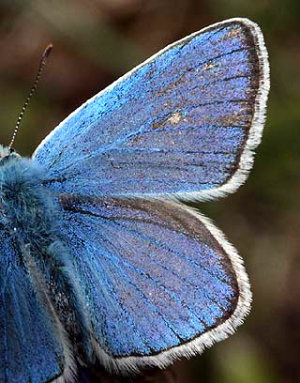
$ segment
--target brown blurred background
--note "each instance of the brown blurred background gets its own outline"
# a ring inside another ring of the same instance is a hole
[[[300,70],[300,0],[205,0],[42,0],[0,0],[0,47],[1,51],[0,70],[0,143],[9,144],[17,116],[28,92],[42,51],[50,41],[56,46],[46,69],[40,88],[25,117],[14,148],[23,155],[30,155],[42,138],[76,107],[131,68],[169,43],[214,22],[233,17],[247,17],[257,22],[263,30],[270,57],[271,73],[271,90],[268,108],[268,118],[262,143],[258,150],[254,168],[245,186],[233,195],[221,200],[199,205],[200,209],[213,219],[235,245],[245,260],[252,284],[254,300],[251,314],[235,335],[211,348],[203,354],[188,361],[181,361],[165,372],[151,371],[138,378],[120,381],[139,382],[277,383],[300,382],[300,249],[299,210],[300,136]],[[110,377],[97,368],[90,367],[81,373],[80,382],[121,382],[116,378]]]

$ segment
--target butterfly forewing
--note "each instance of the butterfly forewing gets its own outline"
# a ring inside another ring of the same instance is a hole
[[[255,24],[243,18],[217,24],[177,42],[151,58],[82,106],[63,122],[41,145],[35,153],[35,159],[50,170],[48,184],[53,191],[91,195],[163,195],[176,193],[186,198],[210,198],[235,189],[244,179],[252,163],[252,151],[258,144],[262,127],[265,98],[268,86],[268,69],[261,32]]]
[[[16,243],[11,235],[6,230],[0,230],[0,237],[0,364],[0,381],[13,383],[26,382],[47,382],[59,376],[71,366],[66,366],[66,356],[63,342],[64,338],[58,324],[54,317],[52,309],[44,291],[42,291],[42,279],[38,281],[38,276],[35,272],[30,255],[20,254],[21,250],[16,248]],[[25,257],[29,263],[24,264]]]

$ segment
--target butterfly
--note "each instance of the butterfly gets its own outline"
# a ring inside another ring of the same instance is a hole
[[[266,49],[260,28],[248,19],[236,18],[214,24],[168,46],[85,103],[68,117],[38,146],[31,159],[24,158],[1,145],[0,152],[0,382],[24,382],[73,381],[77,359],[93,362],[96,358],[111,372],[125,374],[151,366],[163,368],[179,358],[193,356],[233,333],[249,312],[251,303],[251,289],[241,258],[211,221],[182,202],[211,200],[233,192],[244,182],[252,166],[254,150],[260,142],[269,87],[269,69]]]

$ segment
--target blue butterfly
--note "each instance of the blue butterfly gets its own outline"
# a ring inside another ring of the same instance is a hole
[[[219,230],[206,218],[179,200],[210,200],[233,192],[244,182],[253,163],[253,151],[260,142],[269,87],[269,66],[262,34],[258,26],[247,19],[236,18],[214,24],[167,47],[89,100],[62,122],[37,148],[31,160],[24,158],[2,146],[0,151],[0,382],[27,382],[70,381],[74,378],[76,358],[93,361],[96,356],[107,369],[116,373],[128,373],[149,366],[165,367],[178,358],[191,356],[232,334],[250,310],[251,294],[247,275],[241,259]]]

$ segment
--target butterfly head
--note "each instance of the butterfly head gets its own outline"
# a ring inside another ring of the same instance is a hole
[[[14,157],[19,157],[19,156],[15,151],[14,149],[0,145],[0,161],[1,163],[4,159],[6,161],[8,159]]]

